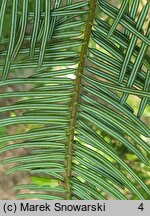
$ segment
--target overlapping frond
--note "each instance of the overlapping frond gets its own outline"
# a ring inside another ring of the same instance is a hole
[[[3,164],[16,164],[7,170],[7,174],[19,171],[28,171],[33,176],[32,184],[20,185],[15,187],[16,190],[27,190],[32,192],[24,193],[18,193],[17,198],[62,199],[106,199],[110,197],[114,199],[128,199],[124,191],[137,195],[137,199],[145,199],[150,195],[150,191],[147,185],[112,145],[113,141],[118,142],[121,148],[124,147],[126,151],[133,153],[145,166],[149,165],[150,146],[141,138],[150,136],[150,130],[141,118],[144,111],[150,100],[150,74],[148,48],[150,43],[148,17],[150,3],[146,3],[139,15],[138,10],[140,1],[122,1],[119,9],[105,0],[75,1],[46,0],[42,1],[24,1],[19,3],[16,0],[12,1],[10,29],[5,32],[4,26],[6,15],[10,13],[9,0],[1,1],[0,18],[0,72],[2,76],[0,88],[4,90],[0,94],[0,98],[13,99],[6,105],[1,104],[0,113],[7,113],[6,118],[1,118],[0,127],[25,124],[28,131],[22,131],[0,137],[0,143],[9,143],[0,148],[0,154],[15,149],[28,148],[31,154],[4,159]],[[137,114],[127,101],[129,95],[134,95],[141,100]],[[102,12],[107,18],[101,19]],[[13,116],[8,115],[13,112]],[[32,4],[32,10],[29,4]],[[40,175],[41,181],[38,181]]]

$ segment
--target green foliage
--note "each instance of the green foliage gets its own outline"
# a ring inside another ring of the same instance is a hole
[[[17,124],[18,131],[0,137],[0,144],[9,143],[0,148],[0,154],[15,149],[27,148],[30,153],[26,155],[7,158],[1,161],[2,164],[16,164],[7,170],[7,174],[20,171],[28,171],[31,175],[31,184],[19,185],[14,188],[19,191],[17,197],[21,199],[25,198],[54,199],[149,199],[150,193],[147,181],[150,147],[146,141],[150,134],[150,130],[143,120],[143,114],[150,102],[150,71],[149,58],[147,50],[150,43],[150,29],[147,19],[149,11],[149,3],[145,4],[139,14],[140,1],[122,1],[120,8],[103,0],[94,0],[77,2],[70,0],[66,1],[56,0],[17,1],[0,0],[0,69],[1,77],[0,86],[3,91],[0,92],[0,98],[7,101],[6,105],[2,103],[0,110],[2,116],[0,124],[0,131],[3,131],[5,127],[9,128]],[[132,94],[132,100],[140,100],[138,108],[128,102]],[[18,130],[21,125],[26,125],[26,131]],[[6,32],[5,24],[9,19],[8,30]],[[142,165],[146,173],[141,174]],[[23,189],[28,189],[29,193],[24,193]]]

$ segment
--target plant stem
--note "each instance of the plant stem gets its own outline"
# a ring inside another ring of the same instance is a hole
[[[97,0],[90,0],[89,11],[86,24],[84,36],[83,40],[83,44],[81,50],[78,68],[76,73],[76,77],[73,95],[71,107],[71,119],[69,127],[68,143],[67,148],[67,152],[66,171],[66,183],[65,181],[66,187],[66,191],[67,189],[66,195],[66,199],[69,200],[70,200],[72,196],[71,185],[70,180],[71,182],[72,172],[72,162],[73,156],[74,138],[76,126],[77,112],[78,104],[80,93],[81,84],[82,76],[84,71],[85,61],[89,43],[90,38],[91,34],[93,21],[95,13],[96,6]]]

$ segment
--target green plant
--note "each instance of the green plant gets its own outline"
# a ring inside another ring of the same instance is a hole
[[[17,198],[62,199],[126,199],[135,197],[135,199],[147,199],[150,194],[150,190],[140,175],[128,161],[124,154],[132,155],[139,165],[144,164],[148,167],[150,149],[144,138],[150,136],[150,131],[141,118],[146,107],[150,102],[150,94],[149,90],[150,78],[148,49],[150,32],[148,24],[149,1],[144,5],[139,15],[138,8],[141,1],[122,1],[120,9],[104,0],[95,0],[76,2],[69,0],[63,1],[59,0],[55,1],[50,0],[22,1],[15,0],[11,1],[1,0],[0,11],[0,51],[2,79],[0,83],[1,88],[6,89],[0,94],[0,98],[12,98],[12,102],[7,105],[1,105],[0,113],[14,113],[9,117],[1,118],[0,127],[6,127],[17,124],[19,130],[14,134],[0,137],[0,143],[9,142],[0,149],[0,154],[15,149],[28,148],[31,154],[2,160],[2,164],[16,164],[7,170],[7,174],[18,171],[27,171],[31,173],[32,184],[21,185],[15,186],[16,190],[27,189],[32,191],[27,193],[19,192]],[[136,114],[127,99],[132,94],[141,101]],[[10,21],[10,30],[4,28],[5,19]],[[26,132],[19,131],[20,124],[26,124]]]

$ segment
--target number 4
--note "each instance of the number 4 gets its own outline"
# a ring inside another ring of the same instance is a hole
[[[138,208],[139,210],[143,211],[144,210],[143,203],[141,203]]]

